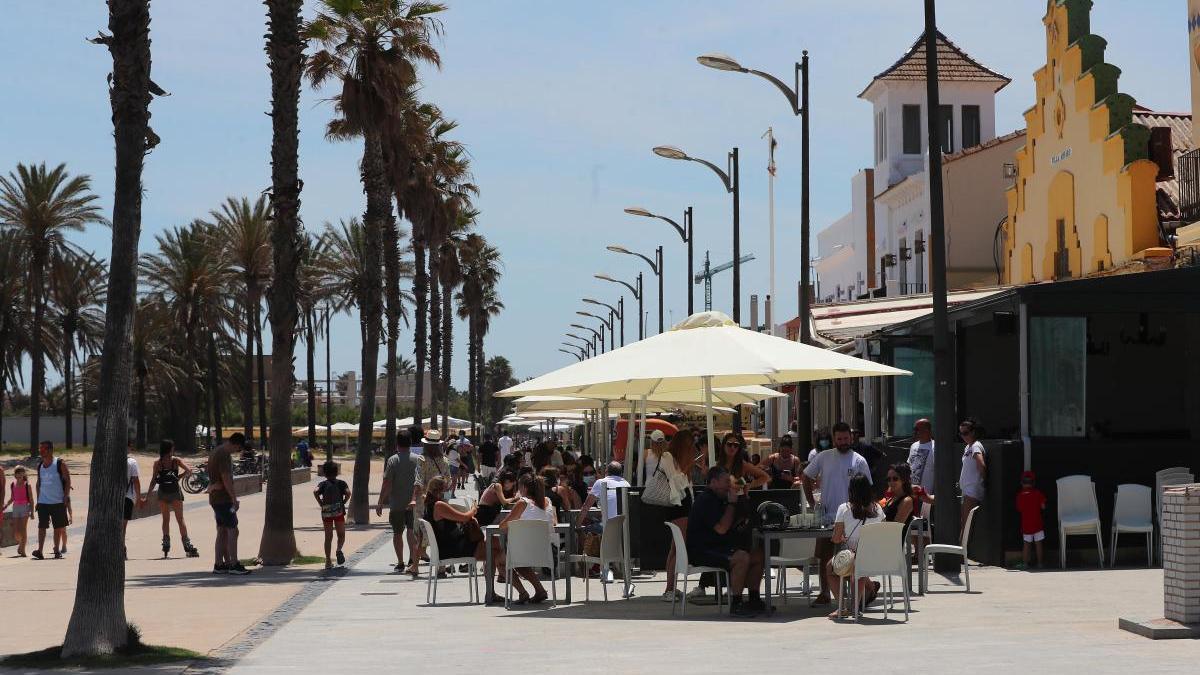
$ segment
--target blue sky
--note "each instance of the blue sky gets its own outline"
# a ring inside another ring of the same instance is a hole
[[[923,28],[920,0],[673,0],[588,2],[556,0],[449,0],[440,47],[445,66],[425,74],[423,95],[460,122],[458,137],[469,146],[479,186],[480,230],[503,251],[505,275],[499,292],[508,309],[494,324],[486,351],[509,357],[520,377],[539,375],[570,360],[556,349],[586,295],[615,303],[619,287],[592,279],[598,271],[631,280],[646,264],[604,250],[611,243],[647,253],[665,244],[667,324],[686,312],[684,247],[667,224],[624,215],[621,208],[635,204],[673,216],[695,206],[697,265],[709,248],[715,264],[730,259],[730,204],[716,177],[699,165],[665,160],[650,154],[654,144],[673,144],[720,164],[731,146],[741,147],[742,249],[759,257],[742,268],[744,321],[749,319],[749,293],[767,293],[766,127],[773,126],[779,141],[777,197],[780,315],[796,304],[799,258],[799,123],[777,91],[758,79],[701,68],[693,57],[710,50],[731,53],[747,65],[787,76],[803,48],[811,55],[813,229],[817,231],[849,209],[849,177],[872,160],[871,110],[857,95],[872,77],[903,54]],[[142,251],[153,249],[155,233],[205,215],[228,195],[257,195],[269,184],[269,79],[263,49],[265,7],[251,0],[157,1],[152,4],[153,76],[173,96],[154,100],[152,124],[163,141],[146,162]],[[90,174],[106,210],[111,208],[112,142],[105,78],[111,63],[106,51],[84,41],[107,23],[104,2],[60,1],[0,5],[0,86],[5,104],[0,127],[0,170],[9,171],[19,162],[66,162],[72,171]],[[1189,105],[1186,4],[1183,0],[1100,0],[1093,11],[1093,31],[1108,40],[1107,60],[1123,69],[1121,88],[1152,109],[1185,111]],[[997,132],[1023,127],[1021,113],[1033,103],[1032,72],[1044,63],[1043,0],[942,0],[939,28],[968,53],[1014,80],[997,98]],[[356,143],[327,143],[322,134],[331,110],[322,93],[305,90],[301,103],[302,218],[309,229],[363,212]],[[334,326],[333,370],[357,370],[359,355],[356,317],[342,317]],[[109,237],[97,227],[75,241],[107,257]],[[714,308],[729,312],[730,275],[714,281]],[[454,368],[456,385],[465,386],[466,363],[461,341]],[[646,306],[654,328],[657,296],[651,289]],[[411,353],[411,333],[401,339]]]

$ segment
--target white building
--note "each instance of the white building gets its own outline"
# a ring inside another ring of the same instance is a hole
[[[866,298],[928,293],[929,259],[925,246],[928,236],[926,67],[924,34],[903,57],[872,80],[859,96],[874,106],[874,164],[853,176],[851,211],[817,234],[818,303],[834,303]],[[1012,153],[1021,142],[1021,133],[995,138],[995,94],[1011,80],[980,64],[939,33],[938,48],[941,144],[943,148],[949,284],[952,289],[996,284],[997,277],[993,253],[997,228],[1008,211],[1003,192],[1011,180]]]

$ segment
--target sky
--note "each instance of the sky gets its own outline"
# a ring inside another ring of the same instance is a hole
[[[908,49],[924,28],[920,0],[608,0],[449,0],[438,45],[443,68],[423,70],[422,95],[460,123],[455,136],[468,146],[480,191],[478,230],[502,251],[504,273],[498,292],[507,309],[494,321],[485,351],[507,357],[522,380],[574,361],[558,349],[586,296],[616,305],[621,287],[592,278],[600,272],[631,282],[640,270],[646,272],[649,335],[657,329],[657,293],[645,262],[604,250],[613,243],[649,255],[664,245],[666,326],[686,316],[686,248],[668,224],[622,213],[633,204],[675,218],[694,205],[697,269],[710,249],[714,265],[731,260],[731,200],[716,176],[698,164],[665,160],[650,153],[653,145],[675,145],[722,166],[731,146],[741,149],[741,250],[758,258],[742,266],[743,322],[749,322],[749,294],[768,294],[767,127],[777,136],[776,235],[778,315],[794,315],[799,277],[799,121],[778,91],[758,78],[700,67],[694,57],[717,50],[789,81],[794,63],[806,48],[811,57],[812,228],[814,234],[850,209],[849,178],[872,161],[872,108],[857,93]],[[265,7],[251,0],[157,0],[151,5],[152,76],[171,96],[153,100],[151,124],[162,140],[145,163],[142,251],[153,250],[156,234],[206,215],[228,196],[256,196],[269,186],[269,78],[263,46]],[[0,2],[0,172],[21,163],[66,163],[72,172],[89,174],[105,211],[112,210],[113,148],[105,78],[112,64],[106,51],[85,41],[108,23],[105,4],[96,0],[57,0],[53,2]],[[1190,104],[1185,0],[1097,0],[1091,30],[1109,41],[1106,59],[1123,70],[1119,88],[1153,110],[1186,111]],[[966,52],[1014,81],[997,95],[997,134],[1024,127],[1021,113],[1034,103],[1033,72],[1045,63],[1044,0],[942,0],[938,28]],[[301,217],[309,230],[363,213],[365,205],[357,168],[362,145],[324,140],[331,92],[306,89],[301,96]],[[333,371],[359,369],[357,316],[342,316],[333,324]],[[111,244],[106,228],[96,227],[72,240],[106,258]],[[466,388],[465,324],[456,325],[455,387]],[[713,281],[714,309],[730,312],[731,276],[727,271]],[[626,340],[636,339],[635,302],[627,296]],[[401,335],[402,352],[412,353],[412,333]],[[702,286],[690,286],[698,309],[702,309]]]

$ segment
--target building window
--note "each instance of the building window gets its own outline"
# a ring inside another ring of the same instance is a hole
[[[1031,318],[1029,326],[1031,431],[1034,436],[1065,437],[1083,437],[1086,414],[1087,323],[1086,317],[1036,316]]]
[[[909,294],[910,290],[908,286],[908,261],[911,253],[907,247],[907,238],[901,238],[899,242],[898,281],[900,294],[905,295]]]
[[[964,105],[962,108],[962,148],[972,147],[980,144],[981,140],[981,115],[980,106],[974,105]]]
[[[904,105],[902,109],[903,143],[903,154],[921,154],[921,105]]]
[[[886,114],[886,110],[881,110],[876,114],[875,125],[875,161],[877,165],[887,160],[887,135]]]
[[[912,372],[910,377],[894,378],[893,387],[894,429],[909,429],[919,419],[931,417],[933,412],[933,392],[934,388],[933,357],[930,350],[913,347],[896,347],[893,354],[893,366]]]
[[[1064,219],[1058,219],[1056,222],[1057,246],[1054,257],[1054,279],[1061,279],[1069,278],[1071,274],[1069,260],[1069,254],[1066,241],[1066,224]]]
[[[939,129],[941,149],[944,154],[954,153],[954,130],[953,105],[941,105],[939,116],[940,120]]]
[[[925,293],[925,241],[923,231],[918,231],[915,237],[914,246],[914,271],[916,292],[921,293]]]

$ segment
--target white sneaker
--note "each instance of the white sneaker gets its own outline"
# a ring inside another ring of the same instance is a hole
[[[716,596],[707,596],[704,591],[703,587],[697,587],[687,593],[687,602],[692,604],[703,605],[711,605],[716,604]]]
[[[676,589],[677,590],[665,590],[661,597],[663,602],[674,602],[682,600],[683,596],[682,592]]]

